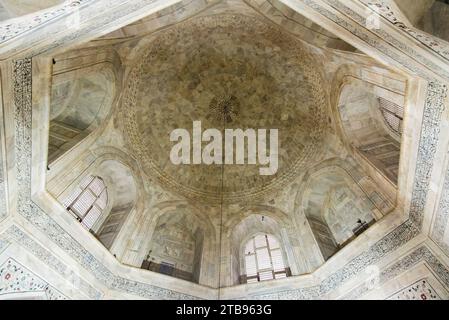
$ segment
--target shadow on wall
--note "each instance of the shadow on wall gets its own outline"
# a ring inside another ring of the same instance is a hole
[[[98,70],[91,70],[85,73],[79,70],[76,72],[73,71],[53,76],[51,96],[50,117],[50,125],[48,155],[48,164],[52,163],[62,155],[69,150],[95,130],[109,114],[112,106],[114,95],[115,79],[112,70],[105,68]]]

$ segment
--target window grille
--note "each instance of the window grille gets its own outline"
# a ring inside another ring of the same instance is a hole
[[[246,277],[247,283],[253,283],[263,281],[283,278],[287,277],[287,273],[279,243],[276,238],[271,235],[257,235],[248,241],[245,247],[245,259]]]
[[[404,111],[403,107],[398,105],[383,98],[379,98],[379,106],[385,122],[390,129],[397,134],[401,135],[403,131],[403,119]]]
[[[73,214],[81,223],[86,229],[91,230],[95,223],[101,216],[107,204],[107,191],[104,182],[100,177],[88,176],[82,180],[80,184],[66,199],[63,203],[67,210]]]

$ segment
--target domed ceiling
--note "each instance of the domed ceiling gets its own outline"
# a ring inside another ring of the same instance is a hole
[[[177,25],[158,34],[135,63],[127,79],[121,116],[121,123],[128,147],[140,162],[145,173],[155,178],[163,185],[187,197],[214,200],[237,201],[267,193],[292,181],[320,152],[326,125],[327,102],[317,63],[302,43],[278,27],[257,18],[237,15],[219,15],[197,18]],[[260,165],[173,165],[170,160],[170,152],[175,142],[170,142],[170,134],[174,129],[183,128],[192,133],[192,121],[202,121],[202,130],[210,128],[225,129],[279,129],[279,169],[275,175],[263,176],[259,174]],[[223,118],[223,110],[228,113]]]

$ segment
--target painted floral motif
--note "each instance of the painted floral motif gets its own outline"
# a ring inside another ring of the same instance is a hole
[[[0,300],[2,295],[14,293],[41,292],[45,293],[48,300],[66,300],[66,297],[60,293],[43,280],[28,270],[10,257],[0,268]]]

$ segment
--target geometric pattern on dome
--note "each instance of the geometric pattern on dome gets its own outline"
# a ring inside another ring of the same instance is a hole
[[[213,202],[238,202],[246,199],[260,197],[280,188],[292,181],[308,166],[312,165],[323,151],[321,142],[327,129],[328,107],[319,65],[303,43],[277,26],[270,24],[259,18],[233,14],[199,17],[179,24],[158,34],[141,52],[131,69],[126,84],[120,122],[129,150],[139,162],[145,174],[155,179],[163,186],[188,198],[199,198]],[[178,127],[192,131],[192,122],[202,121],[202,130],[210,128],[223,129],[223,123],[230,129],[279,129],[279,169],[274,176],[259,176],[259,166],[225,165],[173,165],[168,157],[173,143],[169,141],[170,132]]]

